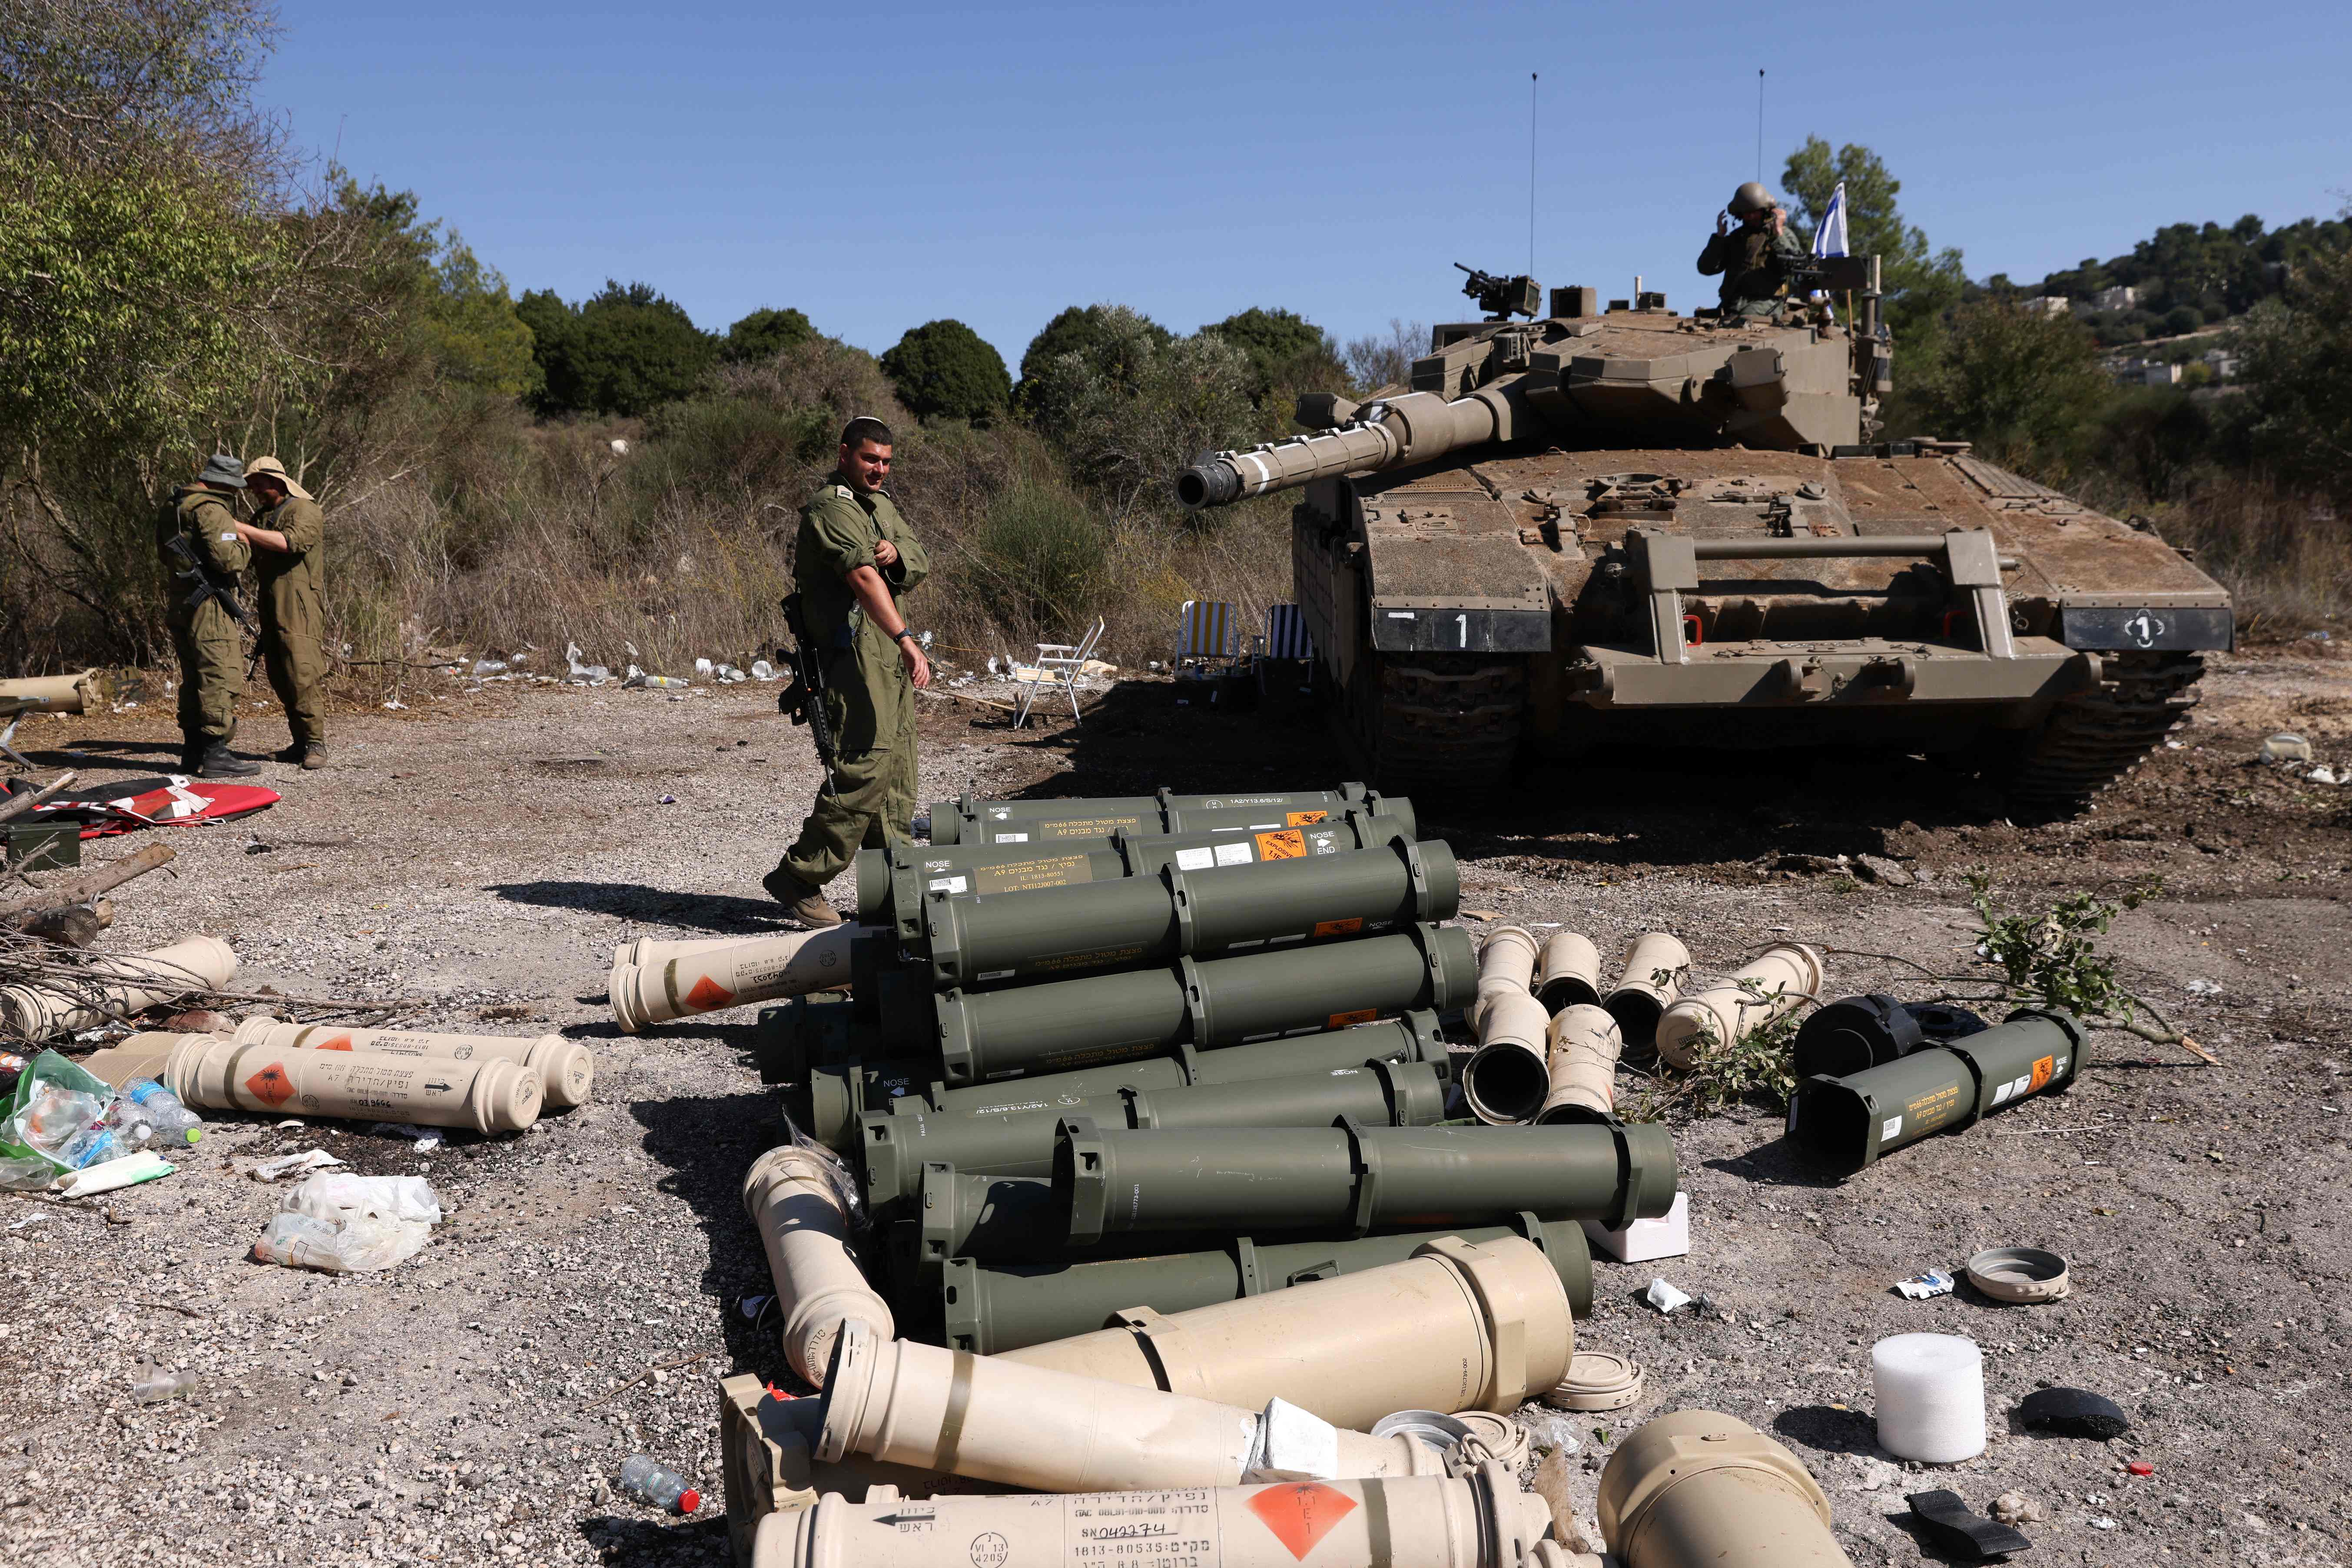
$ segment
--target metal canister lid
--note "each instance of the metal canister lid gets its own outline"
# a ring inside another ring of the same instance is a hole
[[[2021,1303],[2049,1302],[2065,1299],[2072,1289],[2065,1260],[2054,1252],[2031,1247],[2000,1247],[1982,1250],[1970,1258],[1966,1266],[1967,1278],[1976,1289],[1997,1300]]]
[[[1556,1409],[1585,1412],[1619,1410],[1639,1404],[1643,1394],[1643,1373],[1639,1364],[1627,1357],[1606,1352],[1579,1352],[1573,1355],[1566,1377],[1553,1389],[1543,1395],[1543,1403]]]
[[[1527,1429],[1508,1416],[1481,1410],[1457,1412],[1454,1418],[1468,1429],[1468,1435],[1485,1447],[1495,1460],[1508,1468],[1514,1468],[1525,1459],[1530,1449],[1532,1439]]]

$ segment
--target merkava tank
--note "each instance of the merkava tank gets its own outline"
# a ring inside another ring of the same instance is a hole
[[[1892,387],[1890,339],[1878,319],[1875,261],[1833,258],[1803,280],[1818,302],[1790,301],[1765,319],[1668,310],[1662,293],[1601,302],[1591,288],[1553,289],[1548,315],[1533,279],[1470,274],[1485,321],[1440,325],[1408,380],[1357,404],[1326,395],[1300,400],[1298,422],[1318,433],[1199,458],[1177,477],[1178,500],[1195,510],[1292,488],[1295,594],[1311,636],[1318,684],[1382,788],[1417,793],[1498,786],[1523,759],[1568,760],[1613,743],[1737,748],[1856,744],[1948,758],[2026,801],[2063,810],[2120,778],[2186,716],[2206,650],[2231,647],[2234,623],[2227,593],[2146,526],[2119,521],[1971,455],[1965,441],[1874,439],[1878,399]]]

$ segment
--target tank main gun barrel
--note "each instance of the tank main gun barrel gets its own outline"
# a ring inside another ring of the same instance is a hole
[[[1371,472],[1414,461],[1427,461],[1465,447],[1508,441],[1535,430],[1538,416],[1525,403],[1520,376],[1502,377],[1465,397],[1449,401],[1433,393],[1412,393],[1364,405],[1350,422],[1339,428],[1241,450],[1203,455],[1177,474],[1177,500],[1189,510],[1202,510],[1331,477]]]

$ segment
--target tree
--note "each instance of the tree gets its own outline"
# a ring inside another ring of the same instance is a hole
[[[697,392],[718,357],[715,340],[697,328],[684,310],[642,281],[624,286],[609,279],[602,291],[572,308],[547,290],[527,293],[516,310],[533,335],[533,353],[545,382],[535,405],[547,414],[580,412],[632,416]]]
[[[1175,340],[1150,320],[1125,307],[1101,307],[1080,346],[1036,365],[1024,382],[1033,422],[1083,480],[1094,486],[1118,512],[1159,500],[1178,465],[1202,450],[1229,447],[1245,442],[1255,426],[1248,362],[1240,350],[1213,332]]]
[[[881,357],[881,367],[891,379],[907,406],[921,418],[957,418],[982,422],[1009,406],[1012,381],[999,353],[964,322],[940,318],[910,330]]]
[[[1349,340],[1343,352],[1343,359],[1355,392],[1366,395],[1384,386],[1404,387],[1407,384],[1412,361],[1427,353],[1431,333],[1427,324],[1391,318],[1386,335],[1371,334]]]
[[[1309,384],[1336,386],[1345,376],[1337,347],[1328,334],[1288,310],[1252,308],[1202,329],[1239,349],[1250,363],[1254,399],[1264,406],[1276,388],[1306,390]]]
[[[721,363],[735,364],[766,362],[817,335],[808,317],[797,309],[761,308],[732,324],[719,346]]]
[[[1782,188],[1796,203],[1790,225],[1808,247],[1839,184],[1843,182],[1849,254],[1880,257],[1885,316],[1898,337],[1926,323],[1958,300],[1968,280],[1958,248],[1932,251],[1923,231],[1902,219],[1895,199],[1902,186],[1874,151],[1851,142],[1832,152],[1828,142],[1810,136],[1803,146],[1788,157],[1781,178]]]
[[[2000,461],[2049,460],[2069,450],[2077,434],[2110,395],[2111,382],[2099,365],[2095,342],[2086,331],[2070,320],[2048,318],[1990,301],[1958,306],[1950,314],[1937,354],[1910,371],[1889,418],[1909,421],[1903,432],[1972,440]]]
[[[2256,454],[2284,475],[2342,500],[2352,500],[2352,248],[2314,251],[2292,275],[2285,294],[2255,306],[2234,338],[2252,414],[2250,432]]]
[[[1175,342],[1173,334],[1157,322],[1125,307],[1096,304],[1068,307],[1057,313],[1026,347],[1020,364],[1020,384],[1015,389],[1016,404],[1025,411],[1030,409],[1029,387],[1043,369],[1067,353],[1076,353],[1097,358],[1097,350],[1111,339],[1162,348]],[[1130,337],[1139,325],[1140,338]]]

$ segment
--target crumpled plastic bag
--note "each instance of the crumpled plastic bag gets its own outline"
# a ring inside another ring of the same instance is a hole
[[[252,1251],[255,1260],[338,1273],[378,1271],[396,1266],[422,1249],[443,1215],[438,1196],[422,1177],[372,1177],[331,1172],[310,1177],[288,1194]]]

